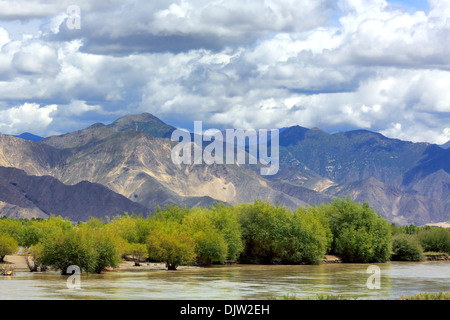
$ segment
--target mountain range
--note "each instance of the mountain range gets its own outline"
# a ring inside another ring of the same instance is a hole
[[[450,149],[427,143],[414,143],[388,138],[378,133],[362,130],[331,134],[316,128],[309,129],[298,126],[280,129],[280,170],[276,176],[260,176],[259,166],[242,164],[224,165],[175,165],[171,159],[171,150],[176,143],[169,140],[174,128],[152,115],[145,113],[125,116],[108,125],[97,123],[83,130],[46,138],[37,142],[0,134],[0,208],[0,214],[15,217],[45,217],[51,214],[59,214],[75,221],[85,220],[90,216],[112,216],[123,211],[148,214],[158,205],[177,204],[190,206],[208,206],[216,202],[234,204],[263,199],[282,204],[292,208],[329,202],[334,198],[348,196],[359,202],[368,201],[373,208],[391,221],[401,225],[413,223],[419,225],[450,221],[450,215],[450,153]]]

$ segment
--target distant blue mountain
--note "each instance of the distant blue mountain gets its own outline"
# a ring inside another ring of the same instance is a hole
[[[19,135],[14,135],[12,136],[20,138],[22,139],[31,141],[35,142],[39,142],[41,140],[45,138],[26,132]]]

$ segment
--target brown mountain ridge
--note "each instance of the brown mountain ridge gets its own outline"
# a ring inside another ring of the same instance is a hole
[[[171,149],[176,144],[167,138],[174,128],[149,114],[124,116],[110,125],[96,124],[86,129],[44,139],[37,143],[0,134],[0,166],[22,169],[27,175],[50,176],[67,186],[75,186],[84,181],[104,186],[110,191],[123,196],[128,200],[150,209],[158,205],[175,204],[194,206],[208,206],[216,201],[233,204],[263,199],[283,204],[292,208],[332,201],[334,197],[348,195],[359,202],[368,201],[373,208],[392,221],[402,224],[414,223],[420,224],[450,221],[448,201],[448,170],[445,166],[448,156],[444,149],[427,144],[416,144],[391,139],[366,131],[357,131],[346,134],[330,135],[322,131],[296,127],[280,131],[280,172],[274,177],[261,177],[256,167],[248,165],[174,165],[171,160]],[[95,216],[103,216],[108,214],[99,208]],[[7,211],[0,209],[0,215]],[[438,166],[431,170],[428,166]],[[372,174],[379,178],[373,180]]]

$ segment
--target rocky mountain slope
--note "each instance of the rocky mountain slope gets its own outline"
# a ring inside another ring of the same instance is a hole
[[[344,197],[349,196],[353,199],[359,202],[369,202],[371,206],[375,208],[385,217],[390,221],[400,225],[410,224],[412,220],[415,224],[422,225],[426,224],[430,221],[445,221],[449,220],[448,210],[450,210],[450,205],[440,201],[431,199],[421,196],[405,193],[396,187],[387,185],[373,178],[369,178],[364,180],[344,184],[332,187],[327,190],[328,194],[339,197]]]
[[[101,185],[83,181],[73,185],[66,185],[54,178],[49,176],[33,176],[27,175],[24,171],[13,168],[0,167],[0,215],[9,217],[46,218],[53,214],[59,215],[67,217],[73,221],[84,221],[88,219],[92,216],[115,216],[126,212],[146,215],[150,213],[149,209],[118,194]]]
[[[37,143],[0,135],[0,166],[20,168],[30,175],[49,175],[70,186],[84,181],[99,184],[147,208],[172,203],[191,206],[211,205],[215,201],[233,204],[261,199],[276,201],[292,208],[307,204],[318,204],[331,201],[335,197],[349,195],[357,201],[369,201],[372,207],[391,220],[401,224],[412,223],[420,224],[450,220],[449,211],[449,152],[435,145],[389,139],[377,133],[362,130],[335,134],[329,134],[317,129],[294,127],[280,130],[280,172],[275,176],[260,176],[258,166],[244,165],[175,165],[171,160],[171,149],[176,144],[168,139],[174,128],[149,114],[143,114],[123,117],[109,125],[95,124],[86,129],[58,136],[49,137]]]

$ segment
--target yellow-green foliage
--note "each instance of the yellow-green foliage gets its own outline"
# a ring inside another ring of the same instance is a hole
[[[49,221],[49,225],[54,227],[47,229],[48,235],[40,242],[33,246],[33,251],[39,263],[53,268],[59,270],[64,274],[67,272],[67,268],[72,265],[78,265],[83,271],[100,273],[107,267],[117,267],[120,262],[120,239],[118,235],[110,231],[105,229],[103,224],[93,223],[84,224],[68,228],[66,224],[59,221]]]
[[[197,263],[201,264],[222,263],[226,261],[297,264],[319,264],[327,252],[341,255],[345,262],[383,262],[388,260],[391,249],[391,229],[396,232],[417,233],[421,241],[432,243],[430,239],[446,240],[446,236],[429,229],[417,229],[412,226],[403,229],[389,225],[366,204],[361,205],[348,199],[337,199],[333,203],[293,210],[261,201],[233,206],[215,205],[209,208],[189,208],[172,205],[162,208],[157,208],[154,216],[147,218],[127,214],[106,220],[91,218],[87,222],[74,224],[66,219],[53,216],[47,220],[39,219],[26,220],[0,219],[0,234],[12,238],[21,246],[30,248],[40,265],[47,265],[64,272],[69,265],[77,265],[88,272],[101,272],[105,267],[116,267],[124,255],[133,255],[136,263],[145,257],[166,262],[169,268],[174,269],[179,265]]]
[[[17,252],[19,248],[17,241],[12,237],[6,234],[0,234],[0,262],[3,262],[5,256],[13,254]]]
[[[352,201],[348,198],[344,199],[336,199],[329,205],[323,205],[320,207],[327,219],[330,228],[333,235],[332,252],[338,254],[346,262],[364,263],[381,262],[385,262],[389,260],[391,251],[391,228],[387,221],[370,208],[367,203],[361,204]]]
[[[189,264],[194,262],[196,256],[195,251],[195,243],[192,237],[181,229],[178,225],[172,223],[172,227],[167,228],[166,226],[165,230],[153,230],[148,238],[147,243],[149,258],[155,260],[165,262],[169,270],[176,270],[179,265]]]
[[[440,292],[438,293],[421,293],[413,296],[407,297],[401,297],[401,300],[450,300],[450,293],[446,293]]]
[[[442,228],[434,228],[427,230],[423,230],[418,233],[418,238],[424,250],[427,251],[443,252],[450,253],[450,230]]]
[[[392,260],[403,261],[423,261],[425,258],[423,253],[423,249],[419,242],[414,235],[404,234],[399,234],[393,237],[392,251],[393,255]]]
[[[184,217],[182,225],[188,234],[194,239],[195,245],[195,251],[199,264],[224,263],[228,254],[228,247],[223,234],[216,228],[211,219],[208,211],[204,210],[195,210]]]
[[[244,245],[242,239],[242,231],[241,226],[239,222],[237,211],[234,207],[228,206],[222,204],[214,206],[208,210],[208,215],[213,223],[216,229],[221,233],[222,233],[228,247],[227,249],[228,255],[227,259],[232,261],[236,261],[239,257],[244,249]]]
[[[278,207],[272,206],[269,202],[257,201],[253,204],[243,204],[236,207],[238,211],[243,232],[243,237],[246,244],[244,258],[250,261],[254,260],[265,263],[319,264],[323,258],[326,252],[328,242],[326,228],[314,214],[303,209],[299,209],[294,212],[284,207]]]

